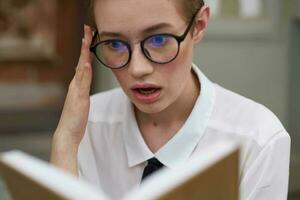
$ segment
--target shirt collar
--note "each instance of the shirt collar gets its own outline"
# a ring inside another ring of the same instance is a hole
[[[187,120],[177,133],[158,151],[154,155],[150,150],[146,144],[139,130],[135,117],[133,107],[128,97],[125,106],[126,110],[125,113],[123,138],[128,159],[128,165],[131,167],[140,164],[153,157],[155,157],[166,166],[170,168],[174,168],[186,162],[199,142],[205,130],[212,112],[215,98],[215,92],[213,84],[200,70],[194,63],[192,68],[201,84],[201,92],[197,99],[193,109]]]

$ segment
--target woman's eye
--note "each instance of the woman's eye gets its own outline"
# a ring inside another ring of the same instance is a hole
[[[126,49],[126,45],[123,43],[119,41],[110,41],[104,44],[110,48],[110,49],[115,50],[119,50],[117,51],[121,50],[125,50]]]
[[[149,39],[149,44],[152,46],[156,47],[160,47],[165,45],[168,39],[168,37],[166,36],[160,35],[158,36],[154,36]]]

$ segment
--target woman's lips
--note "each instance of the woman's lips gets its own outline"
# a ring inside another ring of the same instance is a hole
[[[138,100],[143,103],[145,103],[149,104],[154,102],[157,101],[160,96],[161,92],[161,87],[158,86],[153,84],[137,84],[132,87],[131,88],[131,89],[133,92],[134,97]]]

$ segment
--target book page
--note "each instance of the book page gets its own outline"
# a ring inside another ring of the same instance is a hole
[[[45,200],[56,199],[67,199],[80,200],[84,199],[95,200],[106,200],[108,199],[104,193],[100,190],[93,188],[93,186],[86,183],[60,169],[57,168],[45,162],[18,151],[13,151],[1,155],[0,160],[0,172],[6,181],[12,196],[14,200],[29,199],[41,199]]]
[[[200,199],[219,200],[237,200],[238,196],[238,164],[239,148],[237,144],[231,141],[220,141],[202,150],[202,154],[173,170],[163,169],[147,179],[138,187],[126,194],[123,200],[196,200]],[[109,198],[100,189],[96,189],[91,185],[82,181],[75,177],[45,162],[18,151],[11,152],[0,155],[0,172],[6,181],[13,199],[17,200],[30,199],[57,200],[64,200],[68,199],[77,200],[108,200]]]

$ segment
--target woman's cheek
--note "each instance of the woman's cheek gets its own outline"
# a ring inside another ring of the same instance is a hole
[[[120,85],[123,89],[124,90],[126,90],[127,89],[129,84],[127,78],[125,69],[112,69],[112,71],[114,75],[118,81]]]

